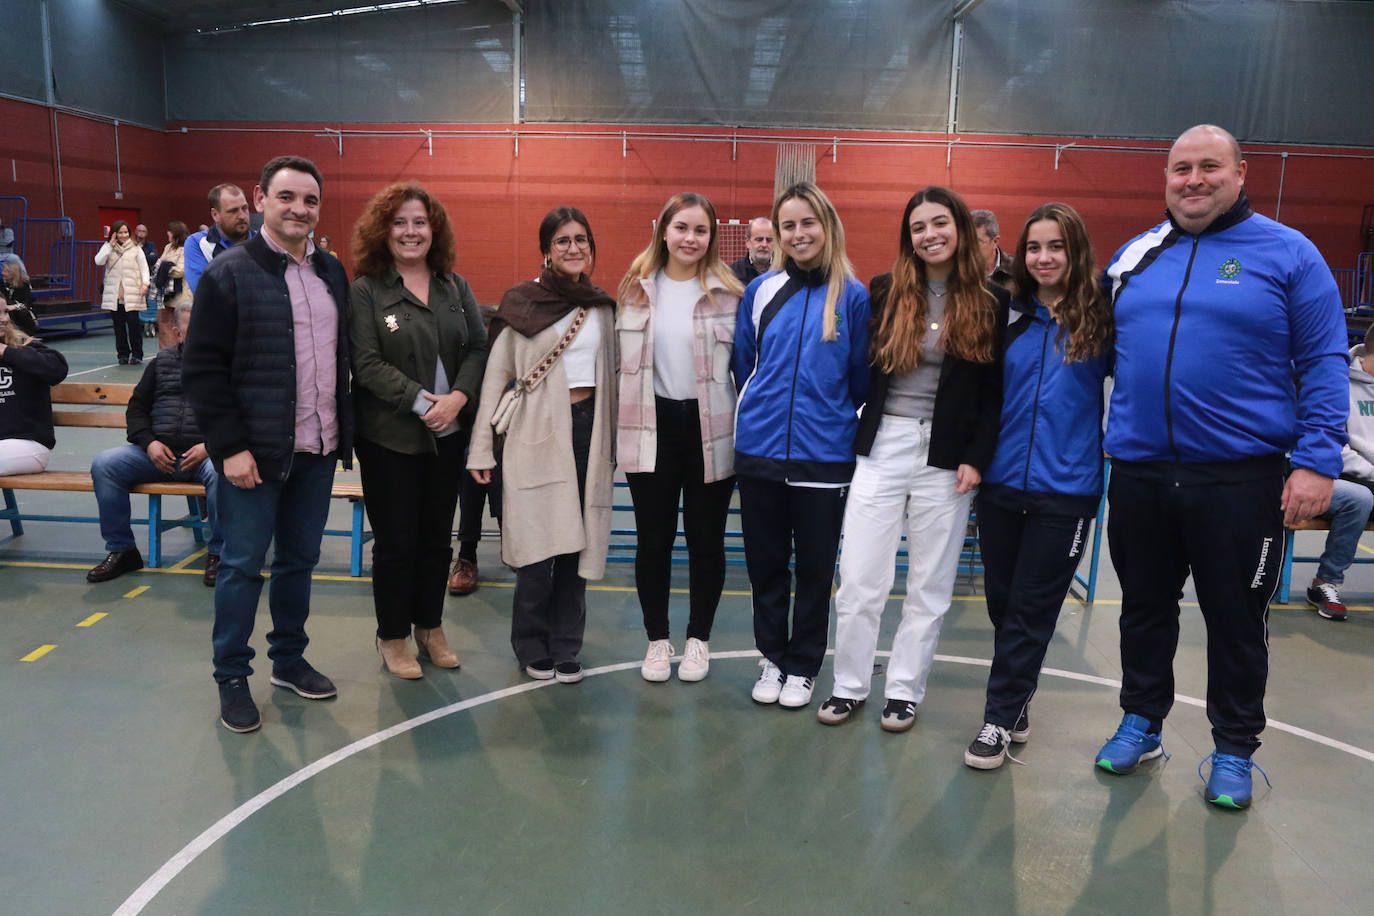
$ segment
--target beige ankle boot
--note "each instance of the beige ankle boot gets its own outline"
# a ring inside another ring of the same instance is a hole
[[[411,652],[408,641],[404,638],[387,640],[377,638],[377,648],[389,672],[395,676],[405,679],[417,679],[424,675],[415,654]]]
[[[415,641],[418,649],[418,654],[422,657],[428,656],[435,665],[445,668],[456,668],[460,667],[460,661],[456,653],[448,644],[444,633],[441,627],[430,629],[415,627],[414,632]]]

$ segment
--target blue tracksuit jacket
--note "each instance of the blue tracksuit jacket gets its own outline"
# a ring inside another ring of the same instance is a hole
[[[826,279],[819,271],[804,271],[789,260],[784,271],[766,273],[750,283],[738,310],[732,368],[739,394],[735,435],[737,475],[798,483],[848,483],[855,465],[853,444],[857,427],[857,411],[866,399],[870,378],[868,347],[869,297],[861,282],[850,277],[838,302],[837,340],[821,341]]]
[[[1115,307],[1116,359],[1105,446],[1114,459],[1136,462],[1210,463],[1236,461],[1291,451],[1291,464],[1331,477],[1339,476],[1347,410],[1345,328],[1339,294],[1331,272],[1312,243],[1295,230],[1252,212],[1243,191],[1237,203],[1198,236],[1184,232],[1170,219],[1125,245],[1105,272]]]

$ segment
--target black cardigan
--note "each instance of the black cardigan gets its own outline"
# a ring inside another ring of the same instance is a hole
[[[927,462],[929,466],[955,471],[961,463],[971,465],[982,474],[993,459],[1000,425],[1002,398],[1002,365],[1003,339],[1008,321],[1010,295],[998,285],[987,285],[988,289],[997,300],[997,310],[994,322],[994,361],[986,364],[976,363],[946,353],[937,388]],[[881,419],[891,377],[875,366],[872,370],[872,382],[855,439],[855,452],[859,455],[869,455]],[[875,276],[870,283],[871,320],[869,337],[877,327],[886,306],[891,283],[891,273]]]

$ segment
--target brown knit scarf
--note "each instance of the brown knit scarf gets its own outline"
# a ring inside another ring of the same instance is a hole
[[[551,269],[545,269],[538,279],[525,281],[508,290],[492,318],[489,333],[489,342],[494,340],[507,325],[523,336],[532,337],[557,322],[570,312],[580,307],[593,308],[601,306],[615,307],[615,300],[604,290],[590,282],[584,273],[575,281]]]

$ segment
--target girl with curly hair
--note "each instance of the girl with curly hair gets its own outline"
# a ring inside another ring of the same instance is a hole
[[[373,530],[373,588],[377,620],[377,647],[389,672],[400,678],[421,678],[422,669],[407,640],[413,634],[419,655],[446,669],[460,666],[440,624],[451,560],[451,533],[470,425],[465,407],[477,398],[486,362],[487,342],[479,307],[467,282],[454,272],[455,244],[451,223],[443,204],[417,183],[401,183],[385,188],[368,203],[354,230],[353,249],[358,277],[351,286],[351,320],[356,442],[366,506]]]
[[[1113,319],[1110,305],[1095,281],[1093,250],[1081,217],[1068,204],[1046,203],[1031,213],[1019,237],[1013,274],[1016,290],[1003,349],[1004,378],[999,441],[985,475],[979,500],[979,522],[988,612],[995,630],[994,654],[987,686],[984,724],[964,754],[967,766],[993,770],[1002,764],[1010,744],[1029,740],[1028,706],[1062,605],[1089,537],[1103,488],[1102,431],[1103,383],[1112,363]]]

